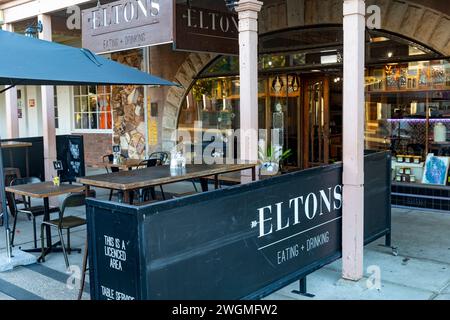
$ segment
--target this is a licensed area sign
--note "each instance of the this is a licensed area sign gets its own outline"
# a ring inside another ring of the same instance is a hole
[[[96,53],[105,53],[171,42],[173,41],[173,0],[122,0],[110,3],[85,10],[82,13],[82,46]]]

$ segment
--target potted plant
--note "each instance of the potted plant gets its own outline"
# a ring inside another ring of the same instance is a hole
[[[261,165],[261,175],[275,175],[279,172],[280,166],[280,162],[281,162],[289,158],[292,154],[292,150],[290,149],[283,151],[282,146],[268,146],[266,149],[259,145],[259,161]]]

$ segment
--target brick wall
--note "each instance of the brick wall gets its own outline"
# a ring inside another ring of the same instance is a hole
[[[86,166],[91,166],[96,163],[101,162],[104,155],[112,153],[112,134],[85,133],[86,134],[81,134],[84,140],[84,144],[85,160]]]

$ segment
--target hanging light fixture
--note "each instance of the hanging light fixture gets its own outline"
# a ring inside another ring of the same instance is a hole
[[[296,74],[292,74],[288,76],[290,77],[289,78],[288,83],[289,87],[288,88],[289,92],[296,92],[299,90],[300,86],[300,82],[298,77]]]
[[[272,89],[277,93],[281,92],[282,88],[283,90],[284,85],[283,81],[280,76],[276,76],[272,83]]]

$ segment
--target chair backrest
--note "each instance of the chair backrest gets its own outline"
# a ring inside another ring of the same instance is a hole
[[[160,164],[164,164],[168,159],[169,157],[168,153],[164,152],[155,152],[151,154],[150,153],[149,160],[152,159],[152,160],[154,159],[159,160]]]
[[[27,177],[25,178],[17,178],[12,180],[10,184],[10,186],[16,186],[21,185],[38,183],[42,182],[40,178],[34,177]],[[14,195],[10,195],[12,196],[9,198],[12,202],[15,211],[17,211],[17,207],[16,198]],[[26,197],[22,196],[22,197],[25,207],[30,207],[31,203],[30,198],[26,199]]]
[[[146,159],[146,163],[147,167],[154,167],[158,165],[158,163],[159,159],[155,158],[151,158],[147,160]]]
[[[103,162],[107,162],[112,163],[114,160],[114,155],[112,154],[107,154],[109,155],[104,155],[102,159]],[[111,167],[110,170],[112,172],[119,172],[120,170],[119,168],[115,167]],[[109,173],[108,167],[106,167],[106,171]],[[122,155],[120,155],[121,158],[126,158]]]
[[[65,215],[64,214],[65,209],[68,208],[79,207],[85,205],[86,196],[85,193],[75,193],[67,196],[64,200],[61,206],[61,216]]]
[[[10,186],[15,186],[27,184],[39,183],[42,182],[41,179],[40,179],[36,177],[28,177],[24,178],[18,178],[14,179],[11,181]]]
[[[102,159],[103,162],[112,162],[114,158],[114,155],[112,154],[107,154],[109,155],[104,155]]]

